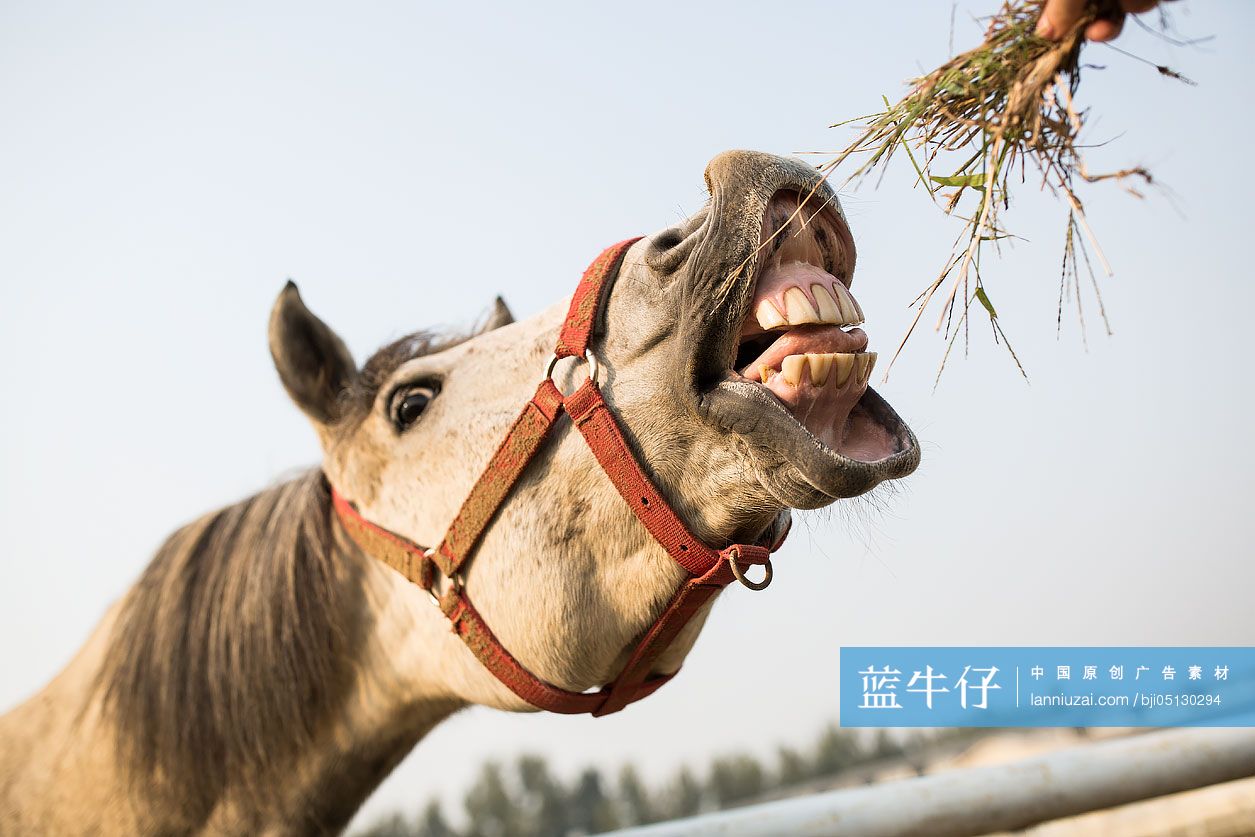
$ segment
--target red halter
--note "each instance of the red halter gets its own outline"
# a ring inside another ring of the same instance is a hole
[[[556,713],[607,715],[651,694],[674,675],[651,675],[650,668],[699,609],[736,578],[756,590],[766,587],[771,578],[770,549],[737,543],[716,551],[692,535],[637,462],[596,382],[596,361],[588,345],[605,292],[626,250],[640,238],[623,241],[605,250],[586,270],[574,296],[545,377],[504,438],[437,547],[428,550],[365,519],[349,501],[333,489],[333,505],[350,536],[368,554],[383,561],[429,593],[480,662],[509,689],[531,705]],[[690,575],[649,629],[640,637],[625,667],[611,683],[594,692],[573,692],[553,686],[527,671],[496,638],[468,598],[462,582],[462,568],[472,556],[484,531],[563,412],[570,417],[612,483],[651,535]],[[550,378],[557,361],[566,357],[585,358],[590,377],[569,396],[563,396]],[[742,573],[754,564],[764,565],[766,575],[762,582],[749,582]],[[438,597],[433,591],[436,568],[449,580],[448,589]]]

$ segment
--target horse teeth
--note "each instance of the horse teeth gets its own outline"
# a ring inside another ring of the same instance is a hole
[[[848,353],[841,353],[833,355],[833,370],[835,377],[835,386],[840,387],[844,386],[849,378],[855,363],[855,355]]]
[[[833,361],[834,354],[808,354],[809,372],[812,385],[822,386],[828,378]]]
[[[833,288],[840,310],[840,322],[844,325],[854,325],[861,324],[864,320],[861,309],[848,289],[841,282],[835,282]]]
[[[785,382],[794,387],[800,386],[805,375],[813,386],[823,386],[832,378],[836,388],[844,387],[848,383],[855,387],[865,386],[869,380],[878,355],[873,352],[855,353],[812,353],[789,355],[781,361],[779,373]],[[767,384],[770,379],[778,371],[767,366],[761,366],[758,371],[763,384]]]
[[[790,286],[781,294],[762,299],[754,307],[754,318],[764,331],[783,330],[793,326],[813,324],[830,324],[843,326],[858,325],[864,321],[864,316],[861,308],[848,289],[840,282],[826,283],[811,283],[809,292],[797,285]]]
[[[787,320],[790,325],[797,325],[821,322],[819,314],[802,289],[797,287],[791,287],[784,294]]]
[[[872,371],[875,365],[877,357],[876,353],[872,352],[870,353],[861,353],[857,355],[859,362],[858,386],[864,386],[868,383]]]
[[[755,314],[758,323],[763,329],[769,331],[789,323],[772,302],[768,300],[763,300],[757,307]]]
[[[806,355],[790,355],[783,359],[781,368],[781,372],[786,382],[795,387],[801,383],[802,370],[806,364]]]
[[[837,302],[830,291],[821,284],[813,284],[811,288],[812,294],[816,301],[820,321],[826,323],[841,323],[843,318]]]

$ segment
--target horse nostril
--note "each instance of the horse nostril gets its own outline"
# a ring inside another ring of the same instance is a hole
[[[663,274],[670,274],[677,270],[691,250],[691,246],[684,246],[686,239],[685,229],[681,227],[673,227],[658,234],[650,241],[649,246],[645,254],[645,262],[652,269]]]
[[[658,235],[654,240],[652,249],[656,252],[662,252],[674,248],[682,242],[683,237],[678,229],[672,228]]]

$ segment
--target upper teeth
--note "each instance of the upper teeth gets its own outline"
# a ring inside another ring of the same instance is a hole
[[[822,284],[816,283],[810,286],[811,299],[800,286],[789,287],[783,294],[780,303],[767,299],[761,301],[754,312],[759,325],[765,330],[808,324],[858,325],[865,321],[862,310],[847,288],[840,281]]]

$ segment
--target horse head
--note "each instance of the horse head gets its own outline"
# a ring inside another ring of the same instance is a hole
[[[920,452],[913,434],[868,383],[874,363],[860,307],[850,291],[855,265],[854,242],[836,196],[818,172],[793,160],[739,150],[717,156],[705,170],[710,200],[688,220],[635,242],[623,255],[609,289],[595,307],[590,353],[604,396],[637,460],[687,527],[707,544],[776,543],[788,528],[790,509],[817,508],[913,472]],[[436,544],[546,370],[568,302],[517,324],[500,304],[488,327],[463,340],[416,334],[387,346],[359,368],[334,332],[308,310],[290,283],[274,305],[270,335],[272,354],[286,390],[314,424],[324,449],[324,473],[365,519],[418,544]],[[644,530],[570,424],[559,425],[492,519],[463,571],[463,582],[498,641],[532,674],[561,688],[578,692],[610,681],[686,574]],[[426,594],[396,573],[375,573],[376,598],[402,614],[387,653],[447,697],[510,709],[529,708],[468,654]],[[677,669],[701,628],[699,615],[653,665],[662,675]],[[589,370],[576,357],[557,366],[556,382],[568,393]]]

